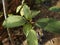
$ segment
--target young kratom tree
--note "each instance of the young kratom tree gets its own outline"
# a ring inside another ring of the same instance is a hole
[[[32,10],[29,9],[31,8],[27,5],[25,4],[21,4],[23,5],[18,6],[16,10],[16,13],[20,12],[20,15],[12,15],[14,14],[9,15],[9,17],[4,20],[3,25],[5,28],[12,28],[16,27],[23,26],[23,29],[22,29],[24,33],[26,36],[27,41],[28,45],[38,45],[38,39],[37,34],[34,29],[35,26],[39,27],[47,31],[54,33],[60,33],[60,21],[57,20],[52,18],[41,18],[36,21],[37,22],[32,23],[33,21],[32,20],[35,16],[39,16],[37,15],[41,12],[40,11]],[[48,10],[53,11],[57,12],[56,11],[60,9],[58,8],[51,8]]]
[[[23,31],[26,36],[28,44],[28,45],[32,45],[30,44],[34,45],[38,45],[38,40],[37,35],[33,28],[34,26],[32,24],[32,18],[34,18],[39,12],[40,14],[40,11],[36,11],[30,10],[30,9],[25,3],[22,8],[20,7],[23,5],[18,6],[16,12],[18,13],[20,10],[20,16],[16,15],[11,15],[13,14],[9,15],[9,17],[8,18],[4,20],[3,26],[6,28],[12,28],[20,26],[23,26]],[[19,9],[21,8],[21,10]],[[31,39],[31,37],[32,37],[32,38]]]

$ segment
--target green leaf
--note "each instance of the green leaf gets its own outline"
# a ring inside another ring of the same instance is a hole
[[[49,8],[50,11],[59,12],[60,12],[60,7],[52,6],[54,7]]]
[[[30,31],[27,37],[27,41],[28,45],[38,45],[38,41],[37,34],[34,30],[30,30]]]
[[[21,7],[21,5],[17,7],[16,12],[17,13],[20,11]]]
[[[35,24],[36,26],[44,28],[48,23],[49,19],[50,18],[41,18],[43,19],[38,19],[36,23]]]
[[[47,25],[44,29],[47,31],[54,33],[60,33],[60,21],[54,21],[56,22],[52,22]]]
[[[49,18],[40,18],[42,19],[38,19],[35,24],[37,26],[43,28],[49,23],[56,21],[55,19]]]
[[[31,19],[31,12],[29,7],[25,4],[24,5],[22,9],[21,9],[20,13],[23,17],[23,14],[25,18],[29,20]]]
[[[26,36],[26,38],[29,32],[32,28],[32,25],[28,23],[23,26],[23,31]]]
[[[13,16],[9,16],[5,21],[4,19],[3,26],[7,28],[11,28],[20,26],[24,25],[26,21],[25,21],[24,17],[20,16],[15,16],[17,15]]]
[[[44,30],[54,33],[60,33],[60,21],[54,20],[56,19],[48,18],[41,18],[43,19],[39,19],[36,23],[35,25],[39,27],[44,28]]]
[[[32,9],[31,13],[32,13],[31,17],[33,18],[41,12],[39,11],[34,10],[34,12]]]

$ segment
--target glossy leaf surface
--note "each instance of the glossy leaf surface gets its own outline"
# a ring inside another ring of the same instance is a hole
[[[31,20],[31,12],[29,7],[25,4],[22,9],[21,8],[20,14],[25,17],[25,18],[29,20],[30,18]]]
[[[25,20],[24,17],[20,16],[9,16],[5,21],[4,19],[3,26],[7,28],[11,28],[21,26],[25,24]]]
[[[37,26],[43,28],[49,23],[56,21],[55,19],[49,18],[41,18],[40,20],[39,18],[35,24]]]
[[[34,30],[30,30],[29,35],[28,33],[27,39],[28,45],[38,45],[38,41],[36,32]]]
[[[23,26],[23,31],[26,36],[26,38],[29,32],[32,28],[32,25],[28,23]]]
[[[41,18],[43,19],[38,19],[35,25],[39,27],[42,27],[43,28],[48,24],[49,18]]]
[[[16,12],[17,13],[20,11],[21,7],[21,5],[17,7]]]
[[[54,33],[60,33],[60,21],[54,21],[56,22],[49,23],[44,29],[47,31]]]

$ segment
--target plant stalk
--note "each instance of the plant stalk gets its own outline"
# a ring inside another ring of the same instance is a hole
[[[2,0],[3,8],[4,16],[6,20],[7,16],[5,4],[5,0]],[[11,45],[14,45],[14,42],[11,36],[9,29],[7,28],[8,35],[11,42]]]

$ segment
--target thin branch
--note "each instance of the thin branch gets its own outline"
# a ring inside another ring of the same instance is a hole
[[[3,8],[4,16],[6,20],[7,16],[5,4],[5,0],[2,0]],[[8,35],[12,45],[14,45],[13,38],[12,40],[11,35],[9,29],[7,28]]]
[[[7,18],[6,14],[7,15],[6,13],[5,2],[6,1],[2,0],[3,8],[5,20]]]

